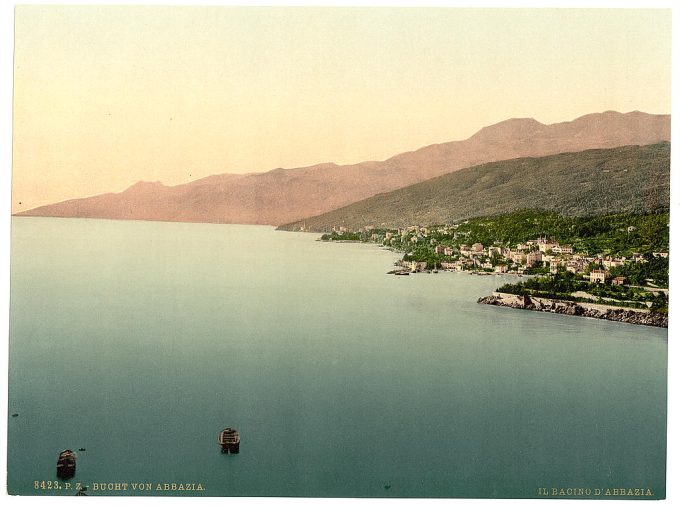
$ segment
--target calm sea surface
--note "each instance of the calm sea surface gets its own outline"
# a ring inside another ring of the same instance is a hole
[[[74,495],[74,491],[35,491],[34,481],[55,480],[56,459],[61,449],[79,449],[76,481],[86,484],[116,482],[153,483],[153,494],[367,497],[535,497],[539,487],[649,488],[657,498],[665,495],[666,330],[611,322],[484,306],[475,301],[512,277],[486,277],[449,273],[400,277],[385,275],[399,255],[370,245],[318,243],[314,234],[277,232],[271,227],[16,217],[12,222],[9,414],[9,449],[9,489],[11,493]],[[216,434],[228,425],[241,431],[241,454],[221,455]],[[202,483],[204,492],[158,492],[157,483]],[[109,494],[145,494],[129,489]]]

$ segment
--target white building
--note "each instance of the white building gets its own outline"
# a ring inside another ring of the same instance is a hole
[[[609,274],[608,271],[599,269],[595,269],[591,271],[589,278],[591,283],[604,283],[606,279],[606,278]]]
[[[552,249],[553,253],[558,254],[572,254],[574,249],[570,246],[565,246],[555,245]]]

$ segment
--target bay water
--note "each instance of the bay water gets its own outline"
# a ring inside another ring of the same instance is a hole
[[[321,243],[314,234],[282,232],[259,226],[16,217],[12,219],[9,402],[9,416],[8,485],[11,494],[74,495],[73,489],[42,489],[41,481],[55,480],[57,453],[70,447],[78,456],[76,481],[89,486],[88,494],[127,495],[390,497],[540,497],[542,488],[649,489],[655,499],[665,496],[666,376],[667,330],[656,328],[481,305],[475,301],[515,277],[440,272],[399,277],[386,274],[400,255],[373,245]],[[241,453],[224,456],[217,443],[218,432],[229,425],[241,431]],[[127,490],[100,491],[111,483],[127,483]],[[165,484],[186,489],[165,491]]]

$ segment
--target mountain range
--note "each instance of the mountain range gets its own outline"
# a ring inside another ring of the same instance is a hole
[[[613,213],[635,213],[665,211],[670,207],[670,143],[664,142],[658,144],[598,149],[533,158],[521,158],[484,164],[451,173],[387,193],[383,193],[339,209],[303,221],[280,226],[284,230],[330,231],[339,226],[356,231],[366,226],[394,228],[409,225],[451,224],[468,218],[509,213],[521,209],[533,209],[551,211],[574,216],[586,216]]]
[[[427,146],[414,151],[400,154],[383,161],[370,161],[348,165],[325,163],[307,167],[290,169],[279,168],[263,173],[214,175],[181,185],[166,186],[159,182],[138,182],[122,192],[69,200],[21,212],[16,215],[224,223],[281,225],[324,214],[368,198],[481,164],[524,157],[536,157],[562,153],[632,145],[644,145],[670,140],[670,116],[649,114],[636,111],[626,114],[609,111],[582,116],[572,121],[546,125],[530,118],[510,119],[482,129],[468,139]]]

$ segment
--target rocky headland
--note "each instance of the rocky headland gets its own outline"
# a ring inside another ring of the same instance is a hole
[[[600,304],[567,301],[495,292],[491,295],[478,299],[478,303],[512,308],[555,313],[576,316],[603,319],[634,324],[668,328],[668,315],[663,313],[655,312],[649,310],[624,308]]]

